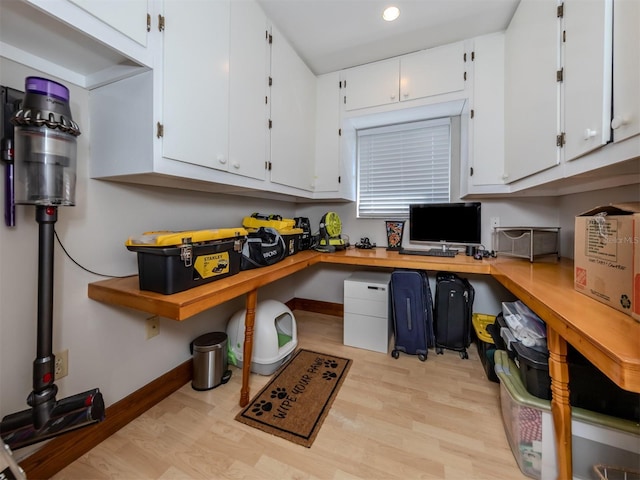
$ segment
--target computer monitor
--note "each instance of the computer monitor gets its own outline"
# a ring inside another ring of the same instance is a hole
[[[444,246],[453,244],[464,245],[481,245],[481,202],[463,202],[457,203],[410,204],[409,238],[411,242],[419,242],[438,243]]]

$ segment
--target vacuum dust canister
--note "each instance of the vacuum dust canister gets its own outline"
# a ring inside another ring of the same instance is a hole
[[[75,204],[77,136],[81,134],[78,126],[72,119],[69,103],[69,90],[64,86],[54,81],[38,77],[27,77],[25,81],[25,95],[22,107],[11,119],[15,127],[15,203],[20,204],[71,206]]]

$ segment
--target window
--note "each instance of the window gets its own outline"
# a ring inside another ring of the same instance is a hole
[[[358,166],[357,217],[362,218],[409,218],[409,205],[413,203],[445,203],[450,201],[451,131],[449,118],[407,123],[362,129],[357,131],[357,162]]]

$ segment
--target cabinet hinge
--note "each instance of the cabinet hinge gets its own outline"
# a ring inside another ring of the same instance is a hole
[[[563,132],[558,135],[557,134],[556,145],[557,146],[561,148],[562,148],[565,143],[565,132]]]
[[[559,82],[563,82],[563,68],[562,68],[556,72],[556,81]]]
[[[273,80],[271,76],[269,76],[268,79],[268,86],[271,87],[273,83]]]
[[[470,112],[470,118],[473,119],[475,114],[474,109],[471,109]]]
[[[465,70],[463,77],[464,81],[468,80],[467,79],[467,73]]]
[[[467,54],[468,53],[464,52],[463,57],[463,62],[466,62],[467,60]]]
[[[271,129],[272,127],[272,121],[270,118],[268,121],[268,128]]]
[[[267,40],[270,45],[273,43],[273,38],[272,33],[271,35],[268,31],[266,32],[267,36]]]
[[[557,18],[563,18],[564,9],[563,11],[564,4],[563,3],[559,5],[558,4],[557,11]]]
[[[338,183],[341,183],[341,176],[339,176],[338,179]]]
[[[146,19],[146,31],[149,32],[150,32],[151,26],[151,15],[148,13],[147,12]]]
[[[338,135],[341,136],[341,128],[339,128],[338,131]]]
[[[158,29],[161,33],[162,32],[165,30],[165,17],[159,14],[158,17]]]
[[[566,32],[567,31],[563,30],[562,35],[562,42],[565,43],[566,43]]]
[[[473,167],[470,167],[470,176],[473,176],[474,172],[474,171]]]
[[[347,104],[346,97],[347,96],[343,96],[343,104],[345,105]]]
[[[265,105],[268,104],[268,96],[265,95]]]
[[[157,131],[156,135],[158,139],[159,138],[163,137],[164,133],[164,126],[159,122],[157,122]]]
[[[472,51],[471,54],[471,61],[474,61],[475,59],[475,51]]]
[[[265,169],[269,171],[271,171],[272,167],[272,163],[269,161],[265,161]]]

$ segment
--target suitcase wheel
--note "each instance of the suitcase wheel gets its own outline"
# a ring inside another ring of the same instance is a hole
[[[469,358],[468,355],[467,351],[464,351],[460,352],[460,358],[463,359],[467,359]]]
[[[394,349],[391,354],[394,359],[398,359],[399,357],[399,351]]]
[[[425,354],[419,354],[418,356],[419,360],[423,362],[426,361],[427,357]]]
[[[443,353],[443,349],[439,347],[436,348],[436,352],[438,355],[442,355]]]

